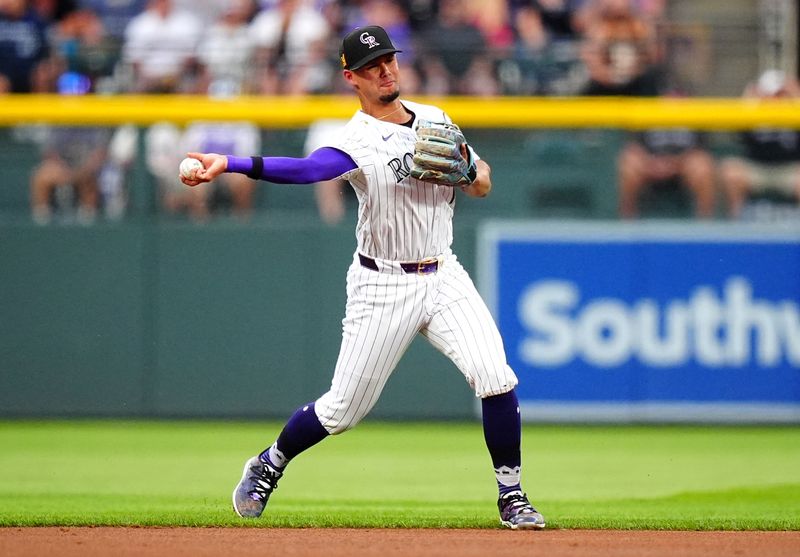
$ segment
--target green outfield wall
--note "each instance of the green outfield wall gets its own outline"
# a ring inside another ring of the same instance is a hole
[[[252,223],[216,222],[201,226],[145,220],[113,225],[37,227],[25,222],[0,224],[0,259],[3,263],[0,302],[0,413],[5,416],[162,416],[281,417],[327,390],[338,351],[345,298],[345,275],[355,244],[351,223],[335,227],[277,217]],[[463,418],[472,415],[472,394],[456,368],[419,338],[403,359],[373,415],[384,418]],[[468,268],[474,264],[474,228],[460,225],[456,246]]]

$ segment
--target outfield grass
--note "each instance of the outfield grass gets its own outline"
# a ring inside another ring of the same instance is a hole
[[[275,439],[280,423],[135,422],[10,422],[0,422],[0,526],[69,525],[427,527],[497,527],[496,487],[478,423],[392,424],[366,423],[340,437],[327,440],[293,462],[262,519],[246,521],[235,516],[230,507],[230,492],[240,477],[244,460]],[[524,428],[523,485],[552,528],[745,529],[800,530],[800,428],[579,427],[544,426]]]

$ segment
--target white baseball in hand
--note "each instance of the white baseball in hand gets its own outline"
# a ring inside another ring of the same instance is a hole
[[[179,171],[181,176],[187,179],[191,180],[195,179],[195,173],[199,170],[204,168],[202,163],[199,160],[187,157],[182,160],[179,167]]]

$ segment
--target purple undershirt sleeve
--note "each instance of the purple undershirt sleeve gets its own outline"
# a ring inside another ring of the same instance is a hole
[[[313,152],[307,158],[275,157],[262,157],[263,165],[259,176],[254,176],[254,163],[251,157],[237,157],[229,156],[226,172],[241,173],[254,178],[282,184],[305,184],[334,179],[358,167],[349,155],[338,149],[331,147],[323,147]]]

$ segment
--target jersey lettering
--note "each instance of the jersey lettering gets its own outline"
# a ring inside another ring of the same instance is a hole
[[[423,181],[414,180],[412,174],[415,142],[414,123],[419,119],[434,121],[449,121],[437,107],[404,101],[407,112],[413,116],[414,121],[406,127],[394,123],[380,121],[359,110],[345,127],[330,138],[328,145],[347,153],[358,167],[342,176],[349,180],[358,198],[359,221],[355,228],[359,252],[370,257],[395,261],[416,261],[446,253],[452,242],[452,222],[456,192],[454,188],[437,187]]]
[[[402,158],[394,158],[388,162],[388,166],[392,169],[397,183],[404,179],[410,175],[410,169],[413,162],[413,153],[405,153]]]

